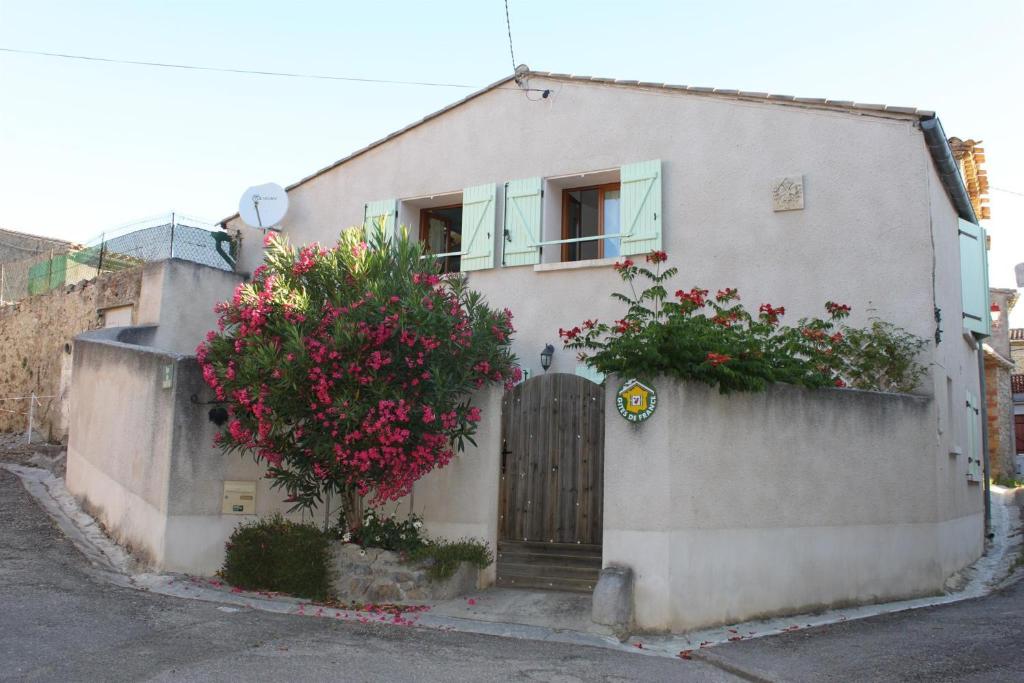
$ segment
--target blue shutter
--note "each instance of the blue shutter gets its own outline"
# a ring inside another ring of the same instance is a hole
[[[542,178],[537,177],[526,179],[510,181],[505,186],[503,265],[512,266],[536,264],[540,262],[540,254],[542,203]]]
[[[392,199],[369,202],[364,206],[364,220],[363,224],[367,239],[377,229],[382,229],[388,237],[394,236],[397,219],[397,199]]]
[[[492,268],[494,264],[494,231],[496,224],[496,185],[492,183],[463,189],[461,260],[460,270],[464,272]]]
[[[989,292],[986,241],[987,237],[984,229],[977,225],[961,219],[959,223],[959,236],[963,314],[963,322],[964,328],[980,336],[987,336],[991,334],[991,321],[989,309]]]
[[[622,234],[622,255],[635,255],[662,249],[662,177],[660,159],[623,165],[620,170],[621,197],[620,210],[620,227]]]

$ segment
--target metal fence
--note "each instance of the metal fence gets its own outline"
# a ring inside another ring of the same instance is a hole
[[[193,218],[172,213],[141,221],[104,234],[84,244],[51,249],[47,252],[25,259],[0,265],[0,304],[17,301],[27,296],[43,293],[65,285],[91,279],[102,273],[116,271],[137,266],[147,262],[178,258],[228,271],[234,269],[235,247],[227,233],[210,224]]]

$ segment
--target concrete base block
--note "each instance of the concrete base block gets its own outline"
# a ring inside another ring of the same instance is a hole
[[[632,627],[634,619],[634,611],[633,588],[634,582],[632,568],[620,566],[611,566],[601,569],[598,582],[593,594],[592,619],[595,623],[609,626],[619,632],[628,632]]]

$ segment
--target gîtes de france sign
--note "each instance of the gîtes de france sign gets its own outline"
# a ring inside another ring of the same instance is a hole
[[[657,395],[654,388],[635,379],[630,379],[620,386],[616,395],[616,406],[620,415],[627,420],[634,423],[638,423],[648,420],[653,414],[657,405]]]

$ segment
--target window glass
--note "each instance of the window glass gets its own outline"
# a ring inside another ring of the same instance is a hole
[[[599,235],[599,189],[586,189],[568,192],[568,209],[569,213],[568,232],[568,239]],[[599,249],[599,240],[594,240],[568,244],[569,260],[577,260],[597,258]]]
[[[620,190],[605,190],[603,200],[603,234],[619,234],[621,230],[620,221]],[[604,257],[618,257],[621,252],[621,239],[616,237],[604,240]]]
[[[462,220],[462,206],[427,209],[421,211],[420,239],[431,254],[452,254],[444,257],[442,267],[445,272],[457,272],[460,267],[461,258],[458,254],[462,248],[461,236]]]
[[[621,196],[618,182],[586,188],[563,190],[563,229],[562,238],[567,241],[562,247],[562,260],[567,261],[575,261],[619,256],[621,252],[621,240],[618,236],[607,239],[596,239],[574,242],[568,241],[589,237],[599,237],[606,234],[617,236],[620,232],[620,204]]]

